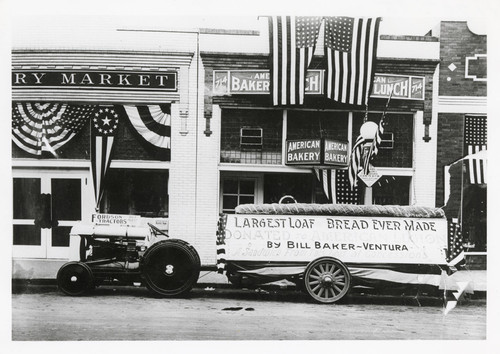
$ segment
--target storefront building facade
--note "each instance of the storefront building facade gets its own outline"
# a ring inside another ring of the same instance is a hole
[[[440,207],[448,204],[447,212],[452,217],[461,220],[466,252],[470,266],[485,269],[487,244],[486,225],[486,205],[487,183],[486,162],[473,157],[478,153],[486,155],[487,147],[487,36],[473,24],[462,21],[443,21],[431,32],[440,39],[439,87],[433,115],[438,119],[438,135],[436,177],[437,184],[436,197],[436,206]],[[452,165],[471,156],[471,161],[464,162],[462,167],[465,173],[456,179],[450,174]]]
[[[305,203],[386,204],[440,206],[439,144],[444,144],[436,107],[441,101],[441,88],[440,40],[438,36],[380,36],[375,69],[375,84],[366,110],[362,107],[336,103],[323,97],[325,62],[320,36],[310,67],[303,105],[277,107],[272,104],[269,89],[269,35],[265,17],[256,30],[127,31],[105,33],[91,45],[83,43],[76,49],[72,42],[56,48],[41,45],[34,47],[35,38],[18,42],[13,50],[13,130],[22,128],[23,117],[33,110],[42,116],[57,104],[81,117],[86,117],[73,138],[53,151],[45,150],[38,156],[27,152],[14,133],[12,148],[14,212],[13,229],[13,278],[54,278],[58,268],[70,258],[69,229],[79,220],[90,222],[100,197],[98,213],[130,215],[166,220],[170,236],[188,241],[197,249],[203,265],[214,265],[216,261],[215,236],[219,212],[232,213],[236,205],[247,203],[278,203],[283,197]],[[334,142],[344,158],[349,153],[363,123],[367,120],[378,124],[385,111],[383,141],[379,153],[372,162],[374,175],[369,178],[371,186],[360,180],[357,188],[351,190],[344,160],[340,157],[325,169],[325,164],[317,164],[314,147],[325,148],[327,141]],[[110,165],[99,197],[92,169],[92,153],[95,142],[92,123],[100,109],[118,114]],[[168,153],[155,146],[148,130],[137,128],[133,121],[147,108],[152,117],[162,118],[167,127],[156,131],[168,137]],[[324,170],[337,172],[332,184],[318,178]],[[30,207],[29,199],[41,199],[39,209]],[[176,83],[172,86],[167,85],[167,77]]]
[[[172,229],[182,230],[184,223],[171,222],[171,210],[176,207],[177,193],[188,199],[190,193],[186,189],[185,167],[194,164],[194,160],[173,153],[187,150],[183,145],[192,145],[187,134],[189,118],[196,115],[196,76],[197,72],[196,37],[193,33],[164,34],[168,44],[159,48],[133,32],[118,34],[127,41],[110,40],[111,34],[104,31],[94,41],[92,47],[83,45],[74,50],[74,43],[53,47],[22,40],[12,50],[12,113],[13,235],[13,278],[54,278],[60,266],[69,260],[78,245],[69,236],[70,228],[80,221],[89,222],[98,214],[140,215]],[[189,241],[195,245],[194,233],[181,231]],[[128,43],[119,49],[117,43]]]

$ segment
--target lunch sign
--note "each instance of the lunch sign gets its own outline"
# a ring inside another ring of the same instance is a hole
[[[213,81],[213,95],[244,94],[266,94],[270,92],[270,74],[269,70],[214,70]],[[417,76],[382,74],[375,74],[371,97],[382,98],[390,97],[392,91],[392,99],[424,100],[425,86],[425,78]],[[305,94],[319,95],[323,94],[324,78],[324,70],[308,70],[306,74]]]

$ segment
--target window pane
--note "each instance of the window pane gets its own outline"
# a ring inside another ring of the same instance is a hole
[[[254,197],[252,196],[240,196],[240,200],[239,204],[253,204],[254,202]]]
[[[40,178],[13,178],[13,219],[34,219],[36,216],[36,203],[34,202],[39,196],[41,192],[40,187]]]
[[[384,205],[409,205],[409,192],[411,177],[401,176],[383,176],[372,186],[373,190],[373,204]]]
[[[137,170],[113,169],[108,172],[108,177],[105,182],[105,190],[101,204],[101,212],[120,214],[140,215],[146,217],[164,217],[168,216],[168,171],[148,170]]]
[[[288,110],[287,135],[287,140],[302,139],[317,139],[323,137],[331,139],[347,141],[348,139],[348,112],[320,112],[300,111]]]
[[[41,229],[32,225],[13,225],[13,245],[41,245]]]
[[[52,218],[55,220],[81,220],[81,179],[51,179],[52,194]]]
[[[310,174],[266,174],[264,177],[264,203],[278,203],[281,198],[286,195],[292,195],[298,203],[309,203],[312,201],[313,189],[313,178],[315,178],[313,174],[309,173]]]
[[[70,235],[71,226],[59,226],[52,229],[52,246],[61,247],[69,247],[70,239]]]
[[[237,194],[238,192],[238,180],[236,179],[225,179],[223,182],[223,193],[226,194]]]
[[[225,109],[222,111],[221,138],[221,162],[232,163],[265,164],[281,164],[282,134],[282,111],[276,110],[251,110]],[[241,128],[247,128],[250,127],[262,129],[262,146],[256,146],[241,144]]]
[[[223,196],[223,209],[235,209],[238,203],[238,197],[236,196]]]
[[[253,195],[255,191],[255,181],[253,180],[240,180],[240,194],[251,194]]]

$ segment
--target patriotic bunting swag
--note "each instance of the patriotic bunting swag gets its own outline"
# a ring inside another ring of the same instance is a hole
[[[319,32],[322,17],[279,16],[272,16],[269,22],[270,43],[271,77],[271,92],[274,105],[288,105],[303,104],[305,88],[305,78],[307,69],[311,62]]]
[[[110,107],[100,107],[95,113],[92,119],[91,128],[91,159],[92,173],[94,185],[94,189],[96,204],[96,210],[98,210],[103,190],[103,183],[111,161],[111,154],[115,136],[119,122],[118,115],[114,109]]]
[[[170,105],[132,106],[125,105],[123,107],[132,125],[140,136],[149,143],[151,148],[155,150],[157,158],[161,160],[170,160],[171,134],[171,109]]]
[[[58,157],[56,150],[60,148],[73,138],[82,128],[88,121],[96,106],[88,105],[72,105],[57,103],[15,103],[12,108],[12,138],[15,144],[28,153],[37,156],[41,156],[43,152],[51,153],[53,156]]]

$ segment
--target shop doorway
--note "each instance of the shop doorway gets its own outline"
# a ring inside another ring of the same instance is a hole
[[[74,171],[62,172],[36,171],[14,171],[13,176],[13,258],[20,258],[63,259],[69,257],[69,251],[70,241],[69,234],[72,226],[82,219],[84,205],[82,196],[91,191],[87,192],[88,184],[87,173]]]

